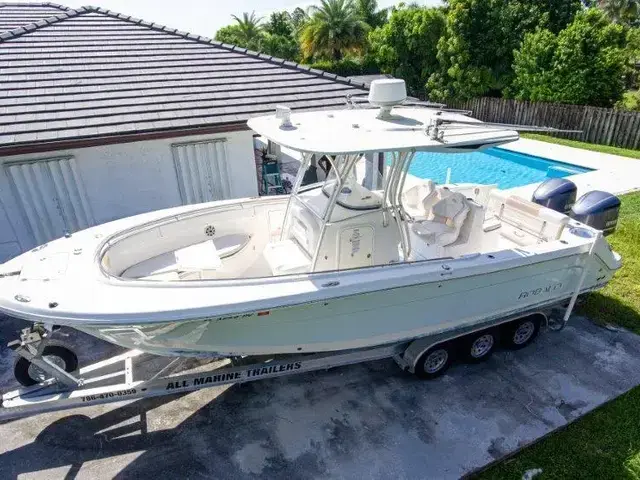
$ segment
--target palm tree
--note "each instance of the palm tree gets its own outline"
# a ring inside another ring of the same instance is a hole
[[[377,0],[355,0],[356,10],[363,21],[369,25],[372,29],[381,26],[387,21],[388,11],[387,9],[378,10],[378,4]]]
[[[359,16],[353,0],[321,0],[321,6],[311,8],[311,18],[302,29],[300,37],[301,49],[306,59],[314,56],[327,57],[337,61],[343,58],[345,53],[361,51],[366,44],[367,34],[370,28]]]
[[[237,23],[238,31],[241,42],[246,45],[251,43],[260,37],[262,30],[260,23],[263,17],[257,18],[254,11],[249,14],[244,12],[241,18],[233,14],[232,17]]]
[[[599,0],[598,5],[607,15],[615,23],[635,24],[639,20],[640,12],[640,0]]]
[[[296,33],[300,31],[309,18],[308,13],[303,9],[299,7],[296,7],[291,14],[291,18],[294,29]]]

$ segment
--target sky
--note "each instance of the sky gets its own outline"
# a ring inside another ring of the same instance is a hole
[[[305,8],[316,3],[312,1],[290,0],[182,0],[174,1],[158,0],[53,0],[54,2],[73,8],[89,4],[102,7],[116,12],[134,16],[149,21],[207,37],[213,37],[217,29],[233,22],[231,15],[235,14],[241,16],[242,12],[248,12],[255,11],[258,16],[267,16],[273,11],[285,9],[290,11],[297,7]],[[384,8],[399,3],[399,0],[378,0],[379,7]],[[438,5],[441,0],[417,0],[412,3],[428,5]],[[36,0],[28,3],[41,3]]]

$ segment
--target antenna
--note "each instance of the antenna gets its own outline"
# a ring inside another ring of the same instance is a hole
[[[276,118],[281,121],[280,129],[288,129],[292,127],[291,120],[291,109],[288,107],[280,105],[276,105]]]
[[[442,112],[437,112],[436,116],[426,128],[425,133],[433,140],[442,140],[444,135],[444,130],[448,127],[463,126],[481,128],[491,130],[498,130],[507,129],[522,132],[561,133],[582,133],[582,130],[559,129],[558,128],[527,125],[523,125],[504,123],[449,119],[441,117]]]

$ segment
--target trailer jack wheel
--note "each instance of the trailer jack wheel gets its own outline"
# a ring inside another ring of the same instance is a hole
[[[76,354],[71,350],[62,344],[50,340],[43,350],[42,356],[59,367],[70,373],[78,369],[78,360]],[[49,375],[43,370],[24,357],[18,357],[15,362],[14,367],[14,375],[17,381],[22,385],[26,387],[32,386],[42,382],[48,379]]]

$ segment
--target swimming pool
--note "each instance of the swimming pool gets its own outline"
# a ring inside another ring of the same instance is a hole
[[[452,154],[448,153],[420,152],[416,154],[409,169],[409,173],[420,178],[428,178],[438,183],[446,183],[447,168],[451,168],[451,183],[465,183],[498,184],[499,188],[506,189],[543,181],[551,177],[562,177],[592,171],[589,169],[494,147],[481,152],[461,153]]]

